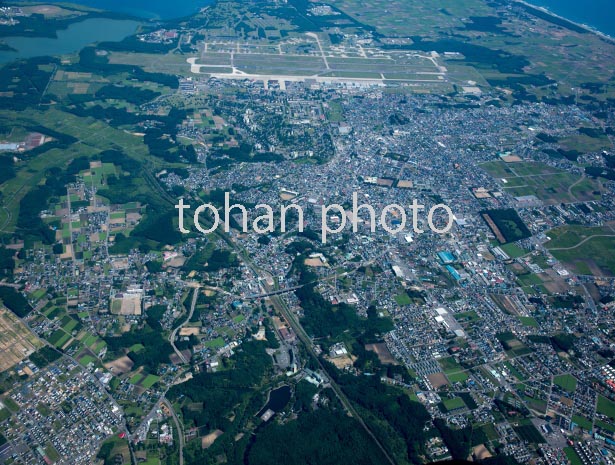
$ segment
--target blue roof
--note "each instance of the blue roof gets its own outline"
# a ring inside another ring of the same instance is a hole
[[[451,263],[455,261],[455,257],[454,256],[451,252],[447,251],[442,251],[437,254],[443,264],[446,264]]]
[[[462,278],[461,277],[455,268],[449,265],[446,265],[446,268],[453,277],[453,278],[458,281]]]

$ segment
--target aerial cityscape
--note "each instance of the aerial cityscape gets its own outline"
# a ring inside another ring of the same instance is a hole
[[[518,0],[134,0],[0,1],[0,464],[220,465],[428,464],[460,459],[486,465],[610,465],[615,463],[615,41],[603,27],[605,18],[586,24],[584,14],[560,17],[552,2]],[[562,1],[562,16],[573,10],[573,2]]]

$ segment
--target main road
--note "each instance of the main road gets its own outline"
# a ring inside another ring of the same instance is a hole
[[[176,328],[172,331],[169,337],[169,341],[178,357],[182,363],[187,364],[188,362],[182,352],[176,347],[175,343],[175,339],[178,332],[185,324],[189,322],[193,315],[198,298],[199,291],[200,285],[197,283],[193,283],[194,289],[190,308],[189,313],[186,319]]]

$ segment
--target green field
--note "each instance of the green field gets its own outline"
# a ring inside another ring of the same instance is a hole
[[[538,322],[532,317],[519,317],[519,319],[524,326],[533,327],[538,327]]]
[[[526,254],[528,252],[514,243],[510,243],[508,244],[504,244],[499,247],[510,257],[514,259],[522,256]]]
[[[563,375],[555,376],[553,380],[554,384],[565,390],[569,392],[575,392],[577,385],[577,381],[575,377],[569,374],[565,374]]]
[[[160,377],[150,374],[148,374],[140,383],[142,387],[148,389],[150,388],[159,381]]]
[[[564,450],[566,456],[570,462],[571,465],[583,465],[583,462],[577,453],[574,449],[575,448],[568,446],[570,447],[565,447]]]
[[[396,303],[400,306],[410,305],[412,302],[412,300],[405,291],[401,293],[394,297],[396,298],[395,299]]]
[[[575,423],[580,427],[589,432],[590,431],[592,430],[592,424],[591,420],[588,419],[579,415],[573,415],[572,420]]]
[[[446,376],[451,383],[461,382],[465,382],[469,377],[468,373],[462,372],[455,372],[453,373],[446,373]]]
[[[466,405],[463,400],[459,397],[454,397],[456,398],[448,399],[444,399],[442,402],[446,410],[450,412],[457,409],[466,408]]]
[[[142,344],[138,343],[129,347],[128,351],[131,352],[138,352],[144,349],[146,347]]]
[[[79,359],[79,363],[84,367],[91,363],[96,361],[96,358],[88,354],[86,354]]]
[[[602,396],[599,395],[597,405],[597,409],[596,407],[597,412],[605,415],[612,419],[615,419],[615,402],[612,401]]]
[[[50,335],[48,339],[49,343],[59,348],[63,347],[66,343],[71,337],[69,333],[68,335],[65,331],[61,330],[57,330]]]
[[[204,346],[207,348],[212,349],[218,349],[224,347],[225,343],[224,339],[220,337],[219,337],[212,340],[204,342]]]
[[[615,231],[607,226],[590,228],[576,225],[567,225],[548,231],[547,236],[551,239],[546,246],[555,257],[578,274],[602,276],[615,276],[615,255],[610,252],[615,249]]]
[[[579,176],[549,166],[541,163],[528,162],[514,163],[507,163],[499,160],[482,164],[481,167],[499,181],[502,188],[512,196],[520,196],[533,195],[548,204],[553,204],[596,200],[601,197],[593,193],[600,190],[599,184],[589,179],[583,179]]]
[[[442,368],[445,373],[448,372],[454,372],[461,371],[463,368],[457,362],[453,357],[446,357],[438,360],[438,362]]]

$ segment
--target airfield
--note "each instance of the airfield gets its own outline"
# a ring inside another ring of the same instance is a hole
[[[207,75],[218,79],[261,80],[266,84],[270,81],[279,81],[280,88],[284,88],[286,82],[308,82],[334,84],[342,84],[355,87],[394,84],[399,86],[416,87],[435,90],[451,86],[452,81],[447,68],[440,61],[440,56],[437,52],[421,53],[410,51],[390,51],[363,45],[359,41],[352,45],[335,45],[322,42],[317,34],[309,32],[276,44],[260,44],[218,40],[200,43],[200,54],[187,59],[191,73]]]

